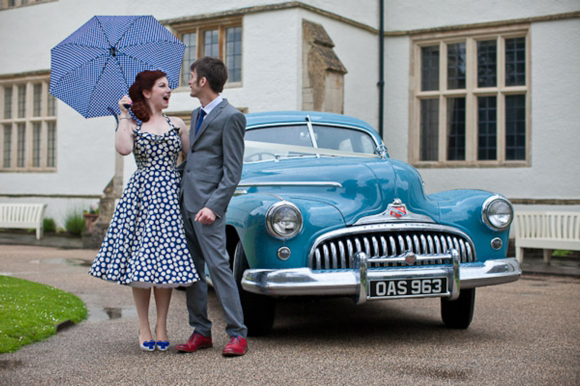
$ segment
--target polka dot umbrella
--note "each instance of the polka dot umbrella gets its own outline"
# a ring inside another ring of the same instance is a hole
[[[145,70],[160,70],[166,73],[171,89],[176,88],[179,84],[179,76],[185,45],[173,35],[152,16],[95,16],[51,50],[51,64],[50,93],[66,103],[86,118],[120,114],[118,100],[127,93],[137,74]]]

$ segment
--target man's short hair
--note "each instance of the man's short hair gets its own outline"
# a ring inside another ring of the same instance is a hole
[[[221,93],[228,78],[227,69],[223,61],[217,58],[205,56],[193,62],[190,69],[196,72],[198,81],[203,77],[206,78],[212,90],[217,93]]]

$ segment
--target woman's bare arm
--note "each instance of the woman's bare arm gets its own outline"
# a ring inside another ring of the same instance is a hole
[[[122,155],[127,155],[131,153],[133,149],[134,135],[134,131],[136,127],[136,124],[130,116],[128,110],[122,104],[131,104],[131,100],[126,94],[119,102],[120,109],[121,113],[119,119],[119,124],[116,132],[115,141],[115,145],[116,151]]]
[[[187,158],[187,154],[190,146],[190,143],[189,130],[182,119],[177,117],[170,117],[171,120],[175,127],[179,128],[179,133],[182,143],[182,152],[184,156],[184,158]]]

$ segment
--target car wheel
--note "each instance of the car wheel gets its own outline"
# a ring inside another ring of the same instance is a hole
[[[239,292],[244,315],[244,322],[248,329],[248,335],[253,336],[257,336],[264,335],[271,331],[274,322],[276,301],[273,298],[248,292],[241,287],[241,282],[244,271],[249,268],[244,250],[241,242],[238,243],[235,250],[233,267],[233,271]]]
[[[475,301],[475,288],[465,289],[460,291],[460,295],[458,299],[452,301],[444,298],[441,299],[441,314],[444,324],[449,328],[460,329],[464,329],[468,328],[473,318]]]

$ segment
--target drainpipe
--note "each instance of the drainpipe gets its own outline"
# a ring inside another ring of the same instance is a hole
[[[378,131],[381,138],[383,138],[383,134],[384,98],[384,83],[385,85],[384,76],[384,0],[379,0],[379,80],[378,84],[379,90],[379,118]]]

